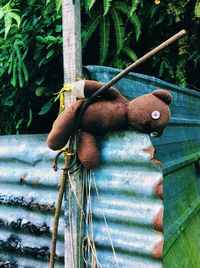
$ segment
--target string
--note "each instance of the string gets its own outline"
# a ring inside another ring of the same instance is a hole
[[[101,203],[99,192],[97,186],[95,178],[94,173],[92,173],[93,180],[95,188],[95,189],[97,196],[98,201],[100,205],[100,207],[102,211],[103,218],[106,226],[107,233],[109,237],[110,242],[114,257],[117,268],[119,268],[119,264],[118,263],[116,254],[112,240],[109,230],[108,224],[104,213],[103,207]]]

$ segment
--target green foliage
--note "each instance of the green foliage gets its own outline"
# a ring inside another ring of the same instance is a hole
[[[100,64],[104,64],[103,63],[105,60],[108,52],[109,40],[110,23],[110,21],[109,17],[105,16],[106,17],[103,17],[102,23],[100,31],[100,41],[101,39],[100,48]]]
[[[107,14],[110,8],[110,7],[112,0],[104,0],[104,4],[103,2],[104,6],[104,16]]]
[[[135,38],[136,42],[139,38],[141,33],[141,23],[138,17],[135,12],[139,4],[139,1],[133,1],[132,6],[125,2],[119,1],[104,0],[103,4],[99,2],[95,1],[83,1],[83,8],[88,14],[88,20],[85,19],[85,15],[82,21],[83,25],[82,36],[82,42],[84,51],[87,55],[87,49],[90,45],[88,44],[93,38],[97,40],[96,45],[96,49],[100,48],[99,49],[99,64],[105,64],[106,60],[111,65],[115,67],[122,68],[120,61],[119,56],[122,51],[124,47],[127,47],[127,41],[125,37],[126,29],[132,28],[135,30]],[[99,30],[99,37],[100,38],[96,39],[96,34]],[[110,52],[109,47],[112,47],[112,53],[110,53],[110,58],[108,52]],[[126,53],[126,57],[130,57],[130,53]],[[129,24],[128,28],[127,28],[127,24]]]
[[[53,1],[45,3],[45,0],[41,1],[32,0],[28,1],[21,0],[9,1],[11,2],[4,1],[0,10],[0,24],[1,28],[0,33],[0,93],[1,97],[0,102],[0,134],[25,133],[46,131],[45,126],[45,118],[44,114],[54,105],[52,92],[58,91],[62,86],[62,41],[61,8],[60,10],[61,1]],[[38,130],[34,122],[41,120],[38,114],[43,115],[44,121]],[[48,123],[50,128],[51,123]]]
[[[163,51],[149,62],[144,64],[136,71],[156,76],[160,78],[184,87],[189,87],[196,89],[200,87],[199,65],[200,61],[199,50],[200,45],[199,34],[199,29],[200,7],[199,0],[193,1],[186,0],[176,1],[150,1],[136,0],[114,1],[94,1],[90,9],[86,9],[89,1],[85,0],[82,4],[82,29],[83,51],[83,61],[84,65],[91,64],[97,64],[120,68],[121,69],[126,67],[134,61],[177,32],[181,29],[185,28],[189,31],[187,36]],[[89,33],[86,38],[85,33]],[[107,18],[107,24],[104,23]],[[90,53],[93,49],[94,53]]]
[[[21,22],[21,18],[20,17],[16,12],[20,10],[16,9],[13,9],[11,5],[11,1],[10,1],[4,5],[5,6],[0,7],[0,18],[1,20],[4,16],[4,28],[5,30],[4,36],[5,40],[11,28],[17,26],[19,28]],[[13,22],[14,20],[15,22],[15,23]]]

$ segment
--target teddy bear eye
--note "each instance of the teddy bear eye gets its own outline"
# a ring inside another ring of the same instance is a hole
[[[156,120],[160,118],[160,112],[155,110],[155,112],[154,110],[151,114],[152,119],[155,119]]]

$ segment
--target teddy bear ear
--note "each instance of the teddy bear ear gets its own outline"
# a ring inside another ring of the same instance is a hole
[[[151,93],[156,96],[162,100],[168,105],[170,104],[172,100],[172,96],[168,91],[160,89],[156,90]]]

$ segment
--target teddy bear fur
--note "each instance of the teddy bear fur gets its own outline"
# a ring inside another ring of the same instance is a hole
[[[153,133],[158,136],[162,135],[164,129],[167,125],[170,119],[170,115],[169,104],[171,103],[172,97],[168,91],[160,89],[154,91],[150,93],[129,101],[115,89],[112,87],[102,94],[97,100],[89,106],[83,115],[80,125],[80,129],[78,141],[78,157],[80,161],[86,168],[90,169],[94,168],[99,164],[100,160],[99,150],[97,144],[96,137],[103,135],[108,132],[132,129],[149,134]],[[79,99],[69,107],[64,110],[58,117],[53,124],[52,129],[48,136],[47,141],[48,146],[53,150],[57,150],[63,148],[69,139],[74,133],[76,122],[77,114],[84,100]],[[83,80],[74,83],[73,90],[77,96],[82,97],[89,98],[91,95],[105,84],[100,82],[88,80]]]

